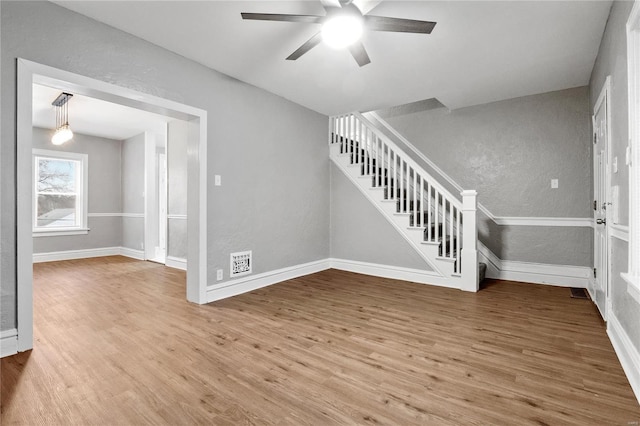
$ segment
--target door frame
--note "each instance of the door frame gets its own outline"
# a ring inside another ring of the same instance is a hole
[[[43,85],[188,121],[195,131],[189,134],[187,157],[189,173],[187,177],[187,207],[188,263],[186,297],[188,301],[201,304],[206,303],[207,274],[207,111],[184,104],[147,94],[24,59],[17,58],[16,175],[16,241],[17,245],[16,256],[17,329],[18,351],[22,352],[33,348],[33,248],[31,218],[32,214],[32,87],[34,83]]]
[[[604,228],[606,245],[607,245],[605,253],[606,257],[604,276],[604,283],[605,303],[604,310],[601,314],[604,320],[608,321],[608,315],[611,310],[612,305],[611,298],[611,279],[610,275],[611,267],[611,253],[610,228],[612,224],[612,209],[611,166],[612,162],[611,143],[611,77],[609,74],[606,78],[596,102],[594,106],[592,118],[593,130],[592,134],[596,134],[595,123],[595,116],[597,111],[601,108],[603,103],[606,111],[606,143],[605,192],[606,202],[605,214],[606,224]],[[594,244],[593,251],[595,268],[596,249],[595,244],[595,232],[596,226],[595,218],[593,222],[594,236]],[[592,299],[600,311],[600,309],[595,299],[596,295],[591,293]],[[595,193],[596,189],[594,185],[593,192],[593,198],[595,201]],[[595,160],[593,163],[595,177]],[[592,151],[595,157],[595,152],[592,145]]]

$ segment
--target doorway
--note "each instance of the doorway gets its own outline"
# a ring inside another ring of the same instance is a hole
[[[158,134],[147,134],[145,140],[145,259],[162,264],[166,264],[167,248],[166,243],[167,237],[167,133],[165,128],[165,132]]]
[[[17,108],[17,309],[18,352],[25,351],[33,348],[33,248],[31,219],[33,209],[32,184],[32,88],[34,83],[106,101],[168,116],[188,123],[187,156],[187,260],[189,267],[187,278],[186,299],[195,303],[206,303],[207,273],[207,160],[207,112],[200,109],[54,68],[23,59],[18,59]]]
[[[610,210],[611,203],[610,194],[610,152],[609,148],[610,138],[610,77],[608,77],[595,105],[592,119],[593,125],[593,159],[594,195],[593,199],[594,229],[594,258],[593,279],[588,288],[592,299],[598,308],[606,322],[610,304],[609,267],[609,260],[608,227],[611,223]]]

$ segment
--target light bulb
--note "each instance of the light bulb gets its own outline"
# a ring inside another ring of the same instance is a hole
[[[321,29],[323,41],[329,46],[336,49],[347,47],[360,39],[363,29],[362,17],[355,15],[341,15],[328,19],[323,25]]]
[[[52,138],[51,141],[53,145],[61,145],[73,138],[73,133],[70,129],[68,124],[66,124],[61,127],[57,129]]]

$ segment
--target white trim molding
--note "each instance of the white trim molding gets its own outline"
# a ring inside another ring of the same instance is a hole
[[[169,267],[186,271],[187,269],[187,261],[185,258],[181,258],[172,256],[166,256],[165,261],[165,266]]]
[[[144,213],[121,213],[120,216],[124,218],[145,218],[145,217]]]
[[[126,247],[119,247],[119,255],[139,260],[146,260],[145,257],[144,252],[143,250],[139,250]]]
[[[592,275],[592,269],[588,267],[546,264],[526,262],[503,260],[499,258],[485,246],[478,241],[478,246],[479,258],[487,264],[486,278],[525,282],[539,284],[544,284],[567,287],[587,288]]]
[[[607,333],[634,393],[640,404],[640,354],[633,344],[631,340],[615,315],[612,312],[609,316],[607,324]]]
[[[636,301],[636,302],[640,304],[640,286],[637,284],[640,283],[640,277],[636,277],[634,280],[630,275],[626,273],[622,273],[621,276],[627,283],[627,291]]]
[[[427,284],[442,287],[454,288],[459,289],[461,284],[456,282],[457,286],[452,286],[452,278],[446,279],[434,272],[424,270],[402,267],[387,265],[383,265],[372,263],[352,260],[333,258],[329,258],[330,268],[378,277],[407,281],[423,284]]]
[[[137,250],[124,247],[108,247],[104,248],[98,248],[75,250],[62,251],[42,253],[33,253],[33,263],[37,263],[68,260],[80,259],[120,255],[140,260],[144,260],[144,252],[140,250]]]
[[[330,263],[328,259],[324,259],[307,263],[284,268],[254,275],[251,275],[210,286],[207,289],[207,303],[245,293],[284,281],[322,271],[330,268]]]
[[[504,226],[530,226],[563,227],[593,227],[593,218],[580,218],[558,217],[492,217],[492,219],[496,224]]]
[[[0,358],[16,354],[18,351],[18,333],[16,328],[0,332]]]
[[[207,287],[207,301],[211,302],[238,295],[288,280],[322,271],[328,269],[335,269],[378,277],[451,288],[459,288],[459,286],[452,286],[451,281],[439,276],[434,272],[417,269],[344,259],[330,258],[227,281]],[[487,278],[491,278],[557,286],[586,288],[591,276],[592,269],[588,267],[531,263],[527,262],[505,261],[498,258],[483,245],[479,242],[478,247],[479,258],[487,263]]]
[[[119,212],[121,213],[90,213],[89,212],[88,217],[122,217],[139,218],[143,218],[145,217],[143,213],[125,213]]]
[[[187,215],[185,214],[168,214],[166,219],[183,220],[187,220]]]
[[[39,253],[33,253],[33,263],[38,263],[56,261],[69,260],[98,257],[120,255],[120,247],[109,247],[105,248],[99,248],[76,250],[59,251],[55,252]]]
[[[43,229],[33,230],[33,238],[52,237],[66,236],[83,235],[87,235],[91,229],[88,228],[75,228],[68,230],[45,230]]]
[[[624,225],[614,224],[609,227],[609,236],[626,242],[629,242],[629,227]]]

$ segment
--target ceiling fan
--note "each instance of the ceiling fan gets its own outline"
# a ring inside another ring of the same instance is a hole
[[[249,20],[278,21],[312,24],[321,24],[321,30],[304,43],[285,59],[290,60],[296,60],[323,41],[332,47],[339,48],[347,47],[357,63],[361,67],[371,62],[363,44],[360,40],[363,31],[379,31],[413,33],[430,34],[437,22],[368,15],[362,13],[352,0],[321,0],[326,12],[326,16],[310,15],[278,14],[258,13],[241,13],[242,19]]]

